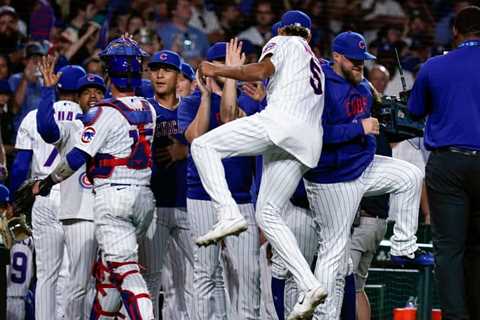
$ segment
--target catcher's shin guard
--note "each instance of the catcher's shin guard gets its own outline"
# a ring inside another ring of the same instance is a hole
[[[111,274],[110,279],[120,292],[122,300],[128,315],[131,319],[146,320],[154,319],[153,307],[150,295],[148,292],[146,284],[140,273],[140,268],[137,262],[133,261],[127,262],[109,262],[108,264]]]
[[[125,319],[126,317],[118,311],[121,309],[121,298],[120,293],[115,285],[110,280],[111,273],[106,265],[105,265],[100,258],[94,265],[93,274],[96,280],[96,292],[91,314],[91,320],[104,320]]]

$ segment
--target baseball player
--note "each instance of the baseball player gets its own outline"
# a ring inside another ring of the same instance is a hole
[[[254,216],[254,210],[250,193],[254,167],[254,157],[235,157],[224,161],[229,189],[232,193],[242,215],[246,217],[251,228],[237,239],[227,239],[221,246],[214,246],[206,248],[195,248],[194,273],[194,307],[196,311],[194,319],[211,319],[216,316],[226,320],[226,316],[221,316],[212,301],[218,302],[223,297],[215,296],[215,292],[220,293],[219,289],[218,276],[222,267],[227,289],[230,299],[229,319],[260,319],[260,277],[258,264],[259,248],[259,237]],[[195,138],[221,125],[224,120],[222,111],[228,111],[223,107],[237,102],[235,83],[233,83],[234,95],[229,95],[226,90],[228,84],[217,78],[211,78],[208,85],[201,83],[196,91],[191,96],[183,98],[179,107],[179,123],[185,134],[186,139],[190,142]],[[213,226],[215,218],[215,210],[214,205],[201,183],[193,160],[190,156],[188,160],[187,183],[187,208],[191,222],[192,232],[195,236],[199,236]],[[206,57],[217,64],[222,64],[226,61],[227,46],[226,42],[219,42],[210,47]],[[212,88],[219,90],[223,87],[222,96],[212,92]],[[240,47],[235,46],[238,60]]]
[[[183,62],[181,64],[181,72],[178,77],[176,89],[177,95],[181,97],[186,96],[188,96],[192,94],[195,88],[195,73],[194,69],[187,63]]]
[[[89,291],[93,286],[91,271],[96,258],[97,245],[94,234],[93,211],[93,200],[92,186],[86,174],[85,166],[60,184],[61,202],[59,217],[64,229],[66,245],[70,263],[70,275],[67,298],[67,314],[70,319],[83,319],[88,316],[84,313],[91,311],[91,301],[87,301]],[[43,58],[41,66],[45,87],[42,94],[42,98],[37,115],[38,130],[43,139],[48,143],[55,145],[62,158],[77,144],[83,127],[81,117],[96,103],[102,99],[106,90],[103,79],[96,75],[79,72],[84,75],[78,79],[75,88],[79,95],[79,104],[54,103],[54,87],[60,78],[53,73],[54,61],[53,57]],[[78,67],[71,66],[61,69],[66,71],[67,68],[74,69]],[[71,80],[76,78],[71,76]]]
[[[143,236],[151,223],[154,213],[154,199],[149,187],[151,172],[151,146],[155,124],[155,109],[143,98],[134,96],[134,90],[141,84],[142,61],[147,55],[131,38],[124,36],[113,41],[99,54],[106,64],[107,72],[112,84],[111,88],[113,99],[101,101],[83,117],[84,127],[81,133],[79,142],[49,175],[34,186],[33,193],[47,194],[53,186],[67,179],[89,161],[88,175],[93,181],[95,193],[94,210],[95,236],[102,253],[101,260],[95,271],[97,279],[97,293],[92,314],[93,319],[113,318],[117,315],[122,301],[130,319],[154,319],[152,302],[138,264],[137,239]]]
[[[10,250],[10,264],[7,269],[7,319],[16,320],[21,320],[25,319],[26,310],[25,307],[25,300],[33,275],[33,240],[30,236],[28,239],[15,243]]]
[[[280,35],[270,40],[264,47],[259,63],[233,67],[216,65],[206,62],[200,64],[200,75],[226,77],[246,81],[258,81],[270,77],[267,89],[267,106],[265,110],[252,116],[235,120],[207,133],[193,141],[191,151],[203,185],[214,202],[218,221],[213,230],[195,240],[200,245],[206,245],[246,229],[247,225],[228,189],[221,160],[232,156],[253,155],[263,154],[263,172],[257,207],[256,220],[268,240],[280,256],[298,283],[302,294],[289,317],[293,319],[309,316],[317,305],[324,300],[326,293],[311,271],[308,264],[299,249],[294,236],[279,214],[294,191],[303,174],[307,169],[315,166],[320,155],[322,131],[320,118],[323,110],[323,82],[324,76],[319,62],[312,52],[307,41],[310,37],[311,20],[307,15],[298,11],[289,11],[282,16],[282,27],[279,31]],[[309,136],[308,143],[303,137]]]
[[[316,313],[318,319],[337,319],[340,315],[338,295],[334,294],[336,290],[335,286],[337,275],[345,269],[345,254],[352,224],[358,207],[363,196],[390,193],[391,210],[395,224],[391,250],[392,260],[402,264],[409,263],[432,264],[432,257],[418,249],[415,234],[417,230],[422,174],[415,166],[400,160],[375,155],[375,137],[379,132],[379,121],[369,115],[373,99],[369,82],[363,79],[363,61],[376,58],[367,51],[364,38],[360,34],[352,32],[338,34],[333,43],[333,64],[326,64],[324,68],[326,77],[326,94],[325,109],[322,121],[324,129],[324,147],[318,166],[305,174],[305,184],[312,210],[318,225],[321,239],[315,273],[327,290],[329,295],[325,304],[318,307]]]
[[[186,160],[188,152],[187,143],[179,132],[177,116],[178,105],[180,101],[176,94],[176,86],[181,67],[181,58],[177,53],[167,50],[162,50],[154,54],[149,60],[150,77],[155,93],[154,98],[147,99],[156,109],[156,129],[152,147],[153,166],[152,171],[151,185],[156,201],[156,216],[140,246],[140,261],[146,268],[143,274],[153,299],[155,314],[159,316],[158,298],[160,290],[161,278],[161,271],[173,240],[177,245],[171,249],[180,248],[172,257],[176,260],[171,262],[182,267],[186,262],[193,266],[193,244],[191,239],[190,228],[186,210]],[[163,319],[189,319],[184,295],[185,279],[174,289],[176,296],[176,304],[172,303],[172,296],[167,296],[163,304],[169,306],[164,311],[174,312],[169,315],[163,314]]]
[[[32,222],[37,275],[37,285],[35,295],[36,306],[35,311],[36,319],[50,319],[57,309],[58,316],[62,317],[66,306],[62,302],[60,308],[55,307],[63,300],[64,292],[58,294],[60,288],[67,288],[66,284],[58,284],[60,270],[62,265],[66,266],[64,253],[65,245],[65,232],[59,220],[60,198],[60,192],[59,187],[55,187],[49,195],[37,196],[32,211]],[[35,179],[45,178],[55,167],[59,160],[59,154],[56,148],[45,143],[37,130],[37,109],[29,113],[22,122],[17,135],[16,147],[18,151],[14,164],[12,183],[14,190],[26,179],[30,165],[30,176]],[[59,98],[56,105],[63,110],[57,115],[65,119],[73,119],[74,114],[67,111],[79,107],[76,102],[77,95],[75,90],[78,78],[86,74],[81,67],[72,68],[68,66],[60,69],[62,76],[57,85]],[[67,280],[69,276],[61,279]]]

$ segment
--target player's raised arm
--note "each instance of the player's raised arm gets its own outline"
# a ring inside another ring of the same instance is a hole
[[[275,68],[269,57],[268,57],[259,62],[245,65],[237,66],[225,66],[215,65],[212,63],[205,61],[201,63],[199,67],[199,71],[201,76],[219,77],[225,77],[242,81],[260,81],[266,79],[271,76],[275,72]]]

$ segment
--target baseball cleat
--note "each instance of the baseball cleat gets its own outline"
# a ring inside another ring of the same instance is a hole
[[[207,246],[217,242],[230,235],[235,235],[237,236],[244,231],[247,230],[248,226],[246,219],[242,215],[232,219],[223,219],[214,225],[213,229],[204,235],[199,237],[195,242],[199,246]]]
[[[312,317],[316,307],[320,304],[324,302],[327,296],[326,291],[320,286],[310,290],[304,294],[304,297],[299,299],[299,300],[295,305],[292,311],[286,320],[308,319]]]
[[[418,248],[415,252],[410,255],[397,256],[391,255],[391,262],[397,265],[404,266],[432,266],[434,263],[434,258],[432,254],[424,251]]]

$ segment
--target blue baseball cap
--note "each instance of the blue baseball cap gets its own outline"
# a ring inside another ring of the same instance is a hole
[[[282,15],[281,20],[281,27],[284,27],[292,25],[299,26],[309,29],[311,29],[311,20],[309,16],[303,12],[298,10],[290,10],[288,11]]]
[[[184,76],[191,81],[193,81],[195,77],[195,71],[192,66],[187,63],[183,62],[182,61],[181,68],[181,72],[183,75]]]
[[[271,34],[272,32],[272,37],[274,37],[278,35],[278,31],[282,26],[282,21],[280,21],[276,22],[276,23],[272,25]]]
[[[138,96],[146,98],[151,98],[155,95],[154,90],[150,80],[146,79],[142,79],[141,84],[140,86],[135,89],[135,95]]]
[[[182,59],[181,58],[176,52],[168,50],[160,50],[162,51],[155,52],[151,58],[150,59],[148,65],[148,67],[153,68],[158,67],[162,65],[170,67],[178,71],[180,71],[181,63]]]
[[[224,60],[226,56],[227,44],[227,42],[217,42],[211,46],[210,47],[207,52],[207,60],[209,61],[220,60]]]
[[[10,86],[8,80],[0,80],[0,94],[12,94],[12,91]]]
[[[0,204],[10,203],[10,193],[9,189],[5,186],[6,185],[0,184]]]
[[[85,89],[91,87],[97,88],[100,89],[105,95],[106,89],[105,83],[103,79],[103,78],[98,75],[94,74],[87,74],[78,80],[77,85],[77,91],[80,92]]]
[[[357,60],[373,60],[377,58],[367,51],[367,45],[364,37],[361,34],[351,31],[341,33],[335,37],[332,47],[334,52],[341,54],[350,59]]]
[[[77,91],[77,86],[78,80],[82,77],[86,75],[86,73],[83,67],[76,65],[68,65],[63,67],[58,71],[62,73],[61,74],[60,78],[57,84],[57,89],[65,91]]]

